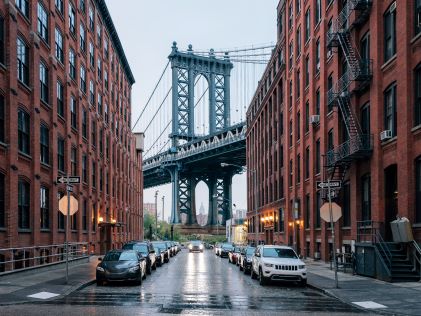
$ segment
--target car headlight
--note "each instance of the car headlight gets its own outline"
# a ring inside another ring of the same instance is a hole
[[[190,249],[192,249],[192,245],[190,243],[189,248]]]
[[[140,268],[139,266],[135,266],[131,268],[130,267],[128,271],[131,273],[137,272]]]
[[[103,268],[99,266],[95,269],[100,272],[105,272],[104,268]]]
[[[267,267],[273,267],[273,264],[265,263],[264,262],[264,266]]]
[[[299,267],[298,265],[299,269],[305,269],[305,265],[299,265]]]
[[[247,258],[247,262],[251,262],[251,259],[249,258]]]
[[[200,247],[198,248],[203,249],[203,245],[202,244],[198,246]]]

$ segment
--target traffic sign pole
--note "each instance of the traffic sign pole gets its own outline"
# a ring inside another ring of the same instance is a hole
[[[332,238],[333,248],[332,246],[333,254],[334,265],[335,281],[335,287],[338,288],[338,282],[337,267],[335,243],[335,236],[334,225],[332,207],[331,190],[330,183],[330,179],[328,179],[328,193],[329,207],[330,221]]]
[[[67,198],[68,200],[66,222],[66,231],[65,235],[66,249],[66,284],[68,284],[68,242],[69,226],[70,208],[70,192],[69,187],[70,189],[69,182],[69,177],[67,177]]]

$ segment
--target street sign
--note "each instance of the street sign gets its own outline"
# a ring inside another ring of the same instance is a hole
[[[332,203],[332,216],[333,222],[337,222],[342,215],[342,211],[340,206],[337,204],[333,202]],[[329,203],[324,203],[320,209],[320,216],[324,221],[329,222],[330,222],[330,216],[329,207]]]
[[[67,195],[64,195],[59,201],[59,209],[62,214],[66,216],[67,216],[68,208],[68,199]],[[69,214],[70,216],[75,214],[78,210],[78,201],[74,196],[70,195],[70,205]]]
[[[56,182],[61,183],[75,184],[79,184],[81,181],[80,177],[78,176],[74,176],[70,177],[60,176],[61,177],[57,177]]]
[[[333,180],[331,181],[324,181],[326,182],[320,181],[316,181],[316,187],[319,189],[326,189],[330,186],[331,189],[337,189],[341,188],[341,184],[342,185],[340,180]]]
[[[67,185],[66,188],[68,192],[73,192],[73,187],[71,185]]]

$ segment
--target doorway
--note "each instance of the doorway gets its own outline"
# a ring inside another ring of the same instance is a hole
[[[392,241],[393,239],[391,230],[390,226],[390,222],[396,219],[396,217],[398,214],[398,194],[397,171],[397,166],[398,165],[394,164],[385,169],[384,173],[385,179],[385,241]]]
[[[269,229],[265,231],[266,236],[265,237],[265,244],[270,245],[274,244],[273,243],[273,229]]]

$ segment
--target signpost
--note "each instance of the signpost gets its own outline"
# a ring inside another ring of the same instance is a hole
[[[66,216],[66,230],[65,234],[66,252],[66,284],[68,284],[68,245],[69,223],[69,217],[75,214],[78,210],[78,202],[74,196],[70,195],[71,192],[73,192],[73,188],[70,184],[80,184],[80,177],[68,177],[70,176],[65,177],[61,176],[62,177],[57,177],[57,182],[62,184],[66,183],[66,187],[67,195],[62,197],[59,201],[59,209],[61,213]],[[66,207],[67,204],[67,209]]]
[[[332,201],[332,193],[331,189],[341,189],[341,181],[330,181],[329,178],[327,182],[317,181],[316,185],[318,189],[328,190],[328,203],[325,203],[320,209],[320,214],[321,218],[325,220],[326,222],[330,222],[333,248],[334,274],[335,272],[335,285],[337,289],[338,287],[337,264],[336,258],[335,241],[334,223],[342,216],[340,206]]]

